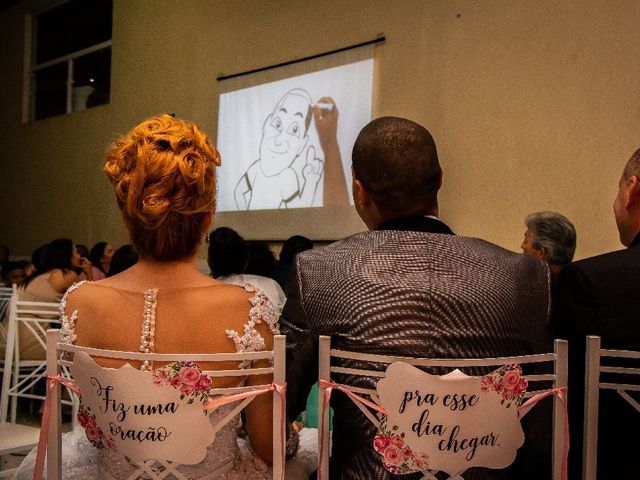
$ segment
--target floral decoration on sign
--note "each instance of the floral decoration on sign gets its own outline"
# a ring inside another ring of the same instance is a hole
[[[517,407],[521,404],[529,382],[522,375],[522,370],[520,365],[506,365],[491,373],[481,378],[481,389],[483,392],[494,391],[502,397],[502,404],[509,408],[513,405]]]
[[[86,407],[81,405],[77,415],[78,421],[83,428],[88,439],[93,446],[99,449],[106,449],[114,451],[117,451],[114,438],[106,435],[97,424],[95,414],[92,414],[90,407]]]
[[[373,443],[374,450],[380,455],[384,466],[386,470],[393,474],[404,474],[419,471],[424,471],[428,466],[428,456],[423,453],[415,452],[404,442],[404,433],[398,432],[399,426],[394,426],[389,430],[383,420],[380,426]]]
[[[181,391],[180,400],[190,396],[187,403],[192,404],[196,398],[203,403],[209,399],[209,393],[212,383],[211,377],[203,373],[199,366],[193,362],[175,362],[152,371],[153,383],[158,386],[168,385]]]

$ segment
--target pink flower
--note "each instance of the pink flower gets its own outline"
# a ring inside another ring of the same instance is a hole
[[[105,444],[107,448],[111,450],[116,451],[116,449],[115,442],[113,437],[108,437],[110,438],[106,438]]]
[[[501,392],[501,396],[505,399],[509,399],[511,396],[512,394],[513,393],[505,389]]]
[[[516,370],[512,370],[505,372],[504,376],[501,382],[504,388],[512,390],[517,386],[520,380],[520,371]]]
[[[375,451],[379,453],[383,453],[386,448],[390,445],[390,440],[388,436],[378,434],[375,438],[373,444]]]
[[[190,395],[194,393],[195,389],[195,387],[191,385],[181,385],[180,388],[180,392],[186,395]]]
[[[195,386],[200,377],[200,372],[198,369],[191,367],[182,367],[177,376],[181,384],[186,385]]]
[[[92,442],[96,442],[100,440],[101,433],[102,433],[100,429],[94,424],[91,422],[84,426],[85,429],[85,433],[88,439]]]
[[[427,468],[428,466],[428,456],[424,454],[420,454],[415,456],[413,460],[414,462],[414,467],[419,470],[423,470]]]
[[[493,377],[489,376],[486,376],[481,378],[481,391],[487,391],[493,388]]]
[[[89,422],[89,418],[88,414],[84,411],[80,410],[77,415],[78,421],[83,428]]]
[[[404,461],[404,457],[403,452],[396,446],[392,444],[387,447],[384,452],[384,462],[389,465],[396,466],[400,466]]]
[[[212,382],[211,378],[207,375],[201,375],[196,384],[196,390],[203,391],[209,390],[211,386]]]
[[[393,445],[399,448],[401,448],[405,446],[404,441],[401,437],[396,435],[391,437],[390,440],[391,445]]]
[[[154,385],[164,385],[169,383],[168,373],[164,370],[154,370],[152,376]]]

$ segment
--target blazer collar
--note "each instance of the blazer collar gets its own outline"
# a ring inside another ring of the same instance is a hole
[[[415,215],[413,216],[405,217],[388,220],[379,227],[380,230],[420,231],[418,232],[445,234],[454,234],[452,230],[443,222],[436,218],[429,216]]]

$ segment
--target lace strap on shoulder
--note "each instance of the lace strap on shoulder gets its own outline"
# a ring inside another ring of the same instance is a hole
[[[252,306],[249,313],[249,320],[244,326],[243,335],[239,335],[237,331],[229,329],[225,331],[228,337],[234,342],[236,349],[239,353],[260,351],[265,349],[265,343],[264,339],[256,329],[255,325],[263,322],[267,324],[270,330],[274,335],[279,334],[279,327],[276,315],[272,303],[262,290],[250,284],[241,285],[247,292],[256,292],[249,300]]]
[[[75,331],[75,325],[78,314],[77,310],[73,311],[70,317],[67,317],[65,310],[68,296],[70,294],[88,281],[84,280],[73,284],[66,291],[61,300],[59,308],[61,325],[60,332],[60,343],[73,344],[77,338]]]

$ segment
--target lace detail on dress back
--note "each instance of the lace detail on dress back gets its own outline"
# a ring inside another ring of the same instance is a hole
[[[78,312],[77,310],[73,311],[70,317],[67,317],[65,312],[68,295],[87,282],[86,280],[72,284],[62,297],[60,304],[60,317],[61,321],[60,338],[61,343],[69,344],[73,344],[77,338],[75,331],[75,324],[77,320]]]
[[[263,291],[250,284],[245,284],[241,286],[248,292],[255,292],[255,295],[249,300],[252,305],[250,310],[248,323],[244,325],[243,335],[239,335],[237,331],[230,329],[225,330],[228,337],[232,339],[239,353],[260,351],[265,348],[265,343],[264,339],[256,329],[256,324],[263,322],[267,323],[270,330],[274,335],[279,334],[279,329],[278,320],[271,301],[264,293]]]
[[[194,479],[201,480],[215,479],[236,480],[259,480],[271,478],[270,468],[254,454],[246,442],[237,438],[240,415],[236,415],[226,424],[217,429],[215,440],[208,448],[205,458],[201,463],[194,465],[184,465],[166,461],[152,460],[138,463],[119,453],[107,449],[95,450],[94,454],[98,459],[87,459],[87,465],[81,469],[83,473],[77,477],[91,478],[143,480],[155,479],[178,480]],[[251,306],[247,323],[243,326],[243,335],[239,335],[235,330],[226,330],[227,337],[233,341],[238,353],[263,350],[266,342],[255,328],[258,323],[265,322],[274,334],[278,334],[278,323],[271,302],[262,291],[251,285],[243,285],[246,291],[256,293],[249,300]],[[156,311],[159,293],[157,289],[150,289],[144,292],[144,307],[139,350],[144,353],[154,352]],[[80,312],[74,310],[68,318],[65,312],[67,296],[87,281],[83,281],[73,285],[64,295],[61,305],[61,342],[72,344],[78,339],[74,328]],[[231,414],[237,404],[233,403],[221,407],[210,414],[209,419],[214,426]],[[152,371],[153,365],[149,362],[141,366],[141,370]]]

